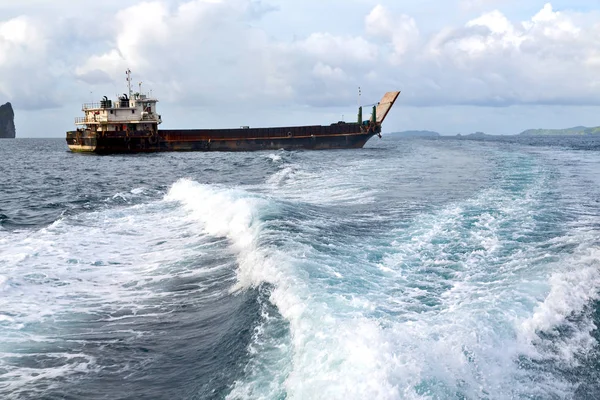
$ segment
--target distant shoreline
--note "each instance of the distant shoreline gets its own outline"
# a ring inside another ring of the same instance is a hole
[[[386,135],[409,138],[416,138],[420,137],[424,138],[445,137],[476,138],[498,136],[589,136],[600,135],[600,127],[591,127],[577,126],[577,127],[562,129],[529,129],[517,134],[496,135],[492,135],[481,132],[477,132],[468,134],[444,135],[434,131],[422,130],[414,130],[386,133]]]

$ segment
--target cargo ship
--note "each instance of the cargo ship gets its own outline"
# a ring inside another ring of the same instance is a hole
[[[369,119],[363,120],[363,107],[359,105],[358,116],[356,122],[339,121],[330,125],[299,126],[264,128],[253,128],[246,126],[234,129],[187,129],[169,130],[159,129],[162,119],[156,108],[158,100],[150,95],[141,93],[141,83],[139,92],[133,92],[131,86],[131,71],[127,70],[128,91],[114,101],[104,96],[100,102],[83,104],[82,109],[84,116],[75,119],[76,130],[67,132],[66,139],[69,149],[74,152],[89,152],[103,154],[178,151],[247,151],[264,150],[329,149],[362,148],[371,137],[381,134],[381,125],[401,92],[387,92],[380,102],[372,106]]]

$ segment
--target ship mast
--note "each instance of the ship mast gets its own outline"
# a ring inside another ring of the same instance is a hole
[[[360,103],[361,103],[361,89],[362,88],[358,87],[358,109],[358,124],[361,125],[362,125],[362,107]]]
[[[126,72],[126,76],[127,76],[126,80],[128,84],[128,98],[131,99],[132,92],[131,83],[132,82],[131,75],[131,70],[128,68]]]

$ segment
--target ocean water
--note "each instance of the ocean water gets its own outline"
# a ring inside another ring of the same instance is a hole
[[[63,140],[21,139],[0,142],[0,399],[599,399],[600,387],[600,138],[495,138],[478,141],[447,138],[404,140],[386,136],[373,139],[361,150],[234,153],[178,153],[101,156],[68,153]]]

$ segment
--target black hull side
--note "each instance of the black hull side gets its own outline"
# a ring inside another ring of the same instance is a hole
[[[296,150],[300,149],[313,150],[362,148],[371,137],[378,133],[375,129],[362,133],[359,124],[336,124],[329,126],[274,128],[238,129],[222,130],[161,130],[156,133],[138,131],[134,132],[107,132],[103,135],[88,131],[75,131],[67,133],[67,143],[73,152],[92,152],[102,154],[180,151],[233,151],[288,150]]]
[[[238,151],[283,150],[297,150],[301,149],[310,150],[342,149],[349,148],[362,148],[374,134],[361,134],[327,137],[290,138],[272,139],[250,139],[228,140],[223,139],[167,141],[160,141],[155,145],[150,143],[144,138],[132,138],[128,140],[109,138],[98,138],[96,146],[93,152],[101,154],[123,153],[158,152],[189,151]]]

